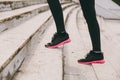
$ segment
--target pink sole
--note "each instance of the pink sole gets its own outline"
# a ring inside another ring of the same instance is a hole
[[[49,46],[46,48],[56,48],[60,47],[60,46],[70,42],[72,41],[69,39],[66,40],[54,46]]]
[[[79,62],[77,63],[84,64],[102,64],[106,62],[103,60],[95,60],[97,61],[85,62]]]

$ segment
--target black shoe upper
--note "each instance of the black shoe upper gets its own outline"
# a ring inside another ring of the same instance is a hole
[[[51,42],[46,45],[47,46],[53,46],[58,44],[61,43],[61,42],[66,40],[69,39],[69,35],[66,33],[55,33],[53,37],[52,38]]]
[[[103,60],[104,59],[103,54],[102,52],[98,53],[93,52],[95,51],[91,51],[86,55],[87,56],[83,59],[78,60],[78,62],[88,62],[98,60]]]

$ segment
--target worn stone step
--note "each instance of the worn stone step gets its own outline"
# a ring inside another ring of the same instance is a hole
[[[0,48],[1,46],[0,51],[1,54],[0,59],[1,59],[0,64],[0,74],[1,78],[0,76],[1,79],[0,80],[9,80],[13,75],[21,64],[28,52],[28,46],[27,42],[28,44],[30,40],[36,32],[43,24],[45,22],[49,19],[50,15],[50,11],[48,11],[43,13],[42,13],[37,16],[36,16],[30,20],[29,20],[23,24],[22,24],[17,27],[7,31],[6,32],[1,34],[0,37]]]
[[[31,41],[33,37],[37,38],[34,36],[38,34],[39,31],[41,37],[47,27],[46,24],[51,18],[51,13],[50,11],[46,11],[46,12],[41,13],[38,15],[23,23],[18,26],[13,28],[6,31],[1,34],[0,35],[0,48],[1,46],[0,51],[1,54],[0,59],[1,59],[0,64],[0,80],[10,80],[13,76],[14,74],[20,66],[27,54],[27,53],[31,52],[28,50],[31,50],[31,45],[35,43],[32,43]],[[68,5],[68,7],[73,5],[73,3],[71,4],[72,3],[64,5],[63,4],[63,9],[66,9],[67,7]]]
[[[1,16],[0,19],[0,32],[2,32],[8,30],[8,29],[16,26],[20,24],[33,17],[36,15],[38,15],[38,14],[47,10],[48,10],[48,5],[46,4],[37,4],[39,5],[35,5],[27,7],[26,7],[19,9],[6,12],[1,12],[0,15]]]
[[[116,3],[111,0],[96,0],[96,13],[101,16],[105,18],[106,19],[118,19],[119,21],[120,17],[120,6],[116,4]]]
[[[113,67],[115,71],[118,75],[119,77],[120,75],[119,68],[120,70],[119,65],[120,67],[119,61],[120,53],[119,55],[120,48],[119,50],[120,46],[119,42],[120,40],[120,35],[119,37],[120,29],[119,31],[120,21],[118,20],[106,20],[100,17],[97,19],[99,19],[99,23],[102,23],[100,24],[101,26],[102,31],[101,29],[102,33],[101,31],[102,36],[101,34],[102,39],[102,43],[103,45],[102,46],[104,51],[104,55],[105,55],[107,60],[108,60],[112,67],[112,69]]]
[[[63,48],[62,47],[58,49],[51,49],[45,48],[45,46],[44,45],[51,40],[51,38],[56,31],[55,24],[56,23],[52,23],[51,26],[50,24],[48,30],[45,31],[44,35],[40,41],[38,43],[37,41],[36,49],[35,49],[32,51],[31,52],[21,67],[19,71],[16,75],[13,80],[63,80],[63,60],[62,62],[63,58],[62,53]],[[68,14],[70,14],[71,10],[75,9],[78,6],[76,5],[65,9],[64,12],[64,20],[65,22],[68,17]]]
[[[28,6],[35,5],[36,4],[45,3],[47,1],[43,0],[30,0],[32,1],[28,0],[0,0],[0,12],[8,11],[17,9],[22,8]]]
[[[36,15],[37,15],[42,12],[47,11],[49,8],[48,4],[37,4],[39,5],[35,5],[23,8],[15,10],[14,10],[7,12],[1,12],[0,15],[1,16],[0,19],[0,32],[3,32],[20,24],[35,16]],[[68,6],[73,5],[73,3],[65,2],[61,3],[63,6],[64,4],[67,5],[70,5]]]

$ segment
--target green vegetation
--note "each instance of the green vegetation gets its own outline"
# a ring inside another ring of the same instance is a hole
[[[119,5],[120,5],[120,0],[111,0],[113,1]]]

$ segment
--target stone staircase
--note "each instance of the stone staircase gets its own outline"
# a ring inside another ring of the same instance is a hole
[[[50,41],[52,36],[55,32],[56,31],[54,22],[51,13],[47,4],[38,4],[25,7],[5,12],[1,12],[0,15],[0,69],[0,80],[120,80],[120,74],[119,70],[120,70],[119,58],[120,54],[118,54],[120,45],[119,46],[119,42],[120,38],[114,37],[116,39],[114,40],[113,41],[112,37],[120,33],[116,33],[116,29],[113,33],[113,35],[110,34],[113,28],[111,26],[111,30],[108,31],[106,26],[108,26],[106,22],[102,17],[98,16],[97,17],[101,27],[102,41],[103,52],[105,52],[105,58],[106,62],[105,64],[91,65],[85,65],[79,64],[78,65],[77,60],[81,58],[91,49],[90,41],[89,33],[88,35],[87,25],[83,17],[81,9],[78,4],[71,2],[64,2],[63,1],[62,6],[64,14],[64,19],[66,27],[66,29],[69,34],[72,41],[72,42],[60,47],[61,48],[55,49],[49,49],[44,47],[45,44]],[[115,50],[112,50],[113,47],[115,47]],[[113,55],[114,52],[114,57]]]
[[[34,46],[33,43],[34,41],[35,43],[34,38],[36,41],[36,37],[38,40],[38,35],[41,35],[40,37],[42,37],[42,34],[43,34],[47,27],[48,23],[51,23],[48,21],[51,21],[51,13],[48,9],[48,5],[46,4],[36,4],[38,5],[34,5],[27,7],[22,8],[15,10],[14,10],[7,12],[1,12],[0,15],[1,15],[0,20],[1,24],[0,29],[1,27],[0,39],[0,54],[1,52],[0,60],[1,58],[0,65],[0,80],[8,80],[12,79],[13,76],[17,70],[20,66],[27,54],[28,53],[32,51],[28,51],[32,49],[31,47]],[[63,3],[63,9],[65,9],[70,6],[75,5],[74,3]]]
[[[22,8],[15,10],[14,10],[7,12],[1,12],[0,15],[1,16],[0,19],[0,32],[2,32],[9,29],[10,28],[17,26],[22,23],[31,18],[39,14],[40,13],[45,11],[48,10],[48,5],[46,4],[39,4],[35,5],[27,7]]]

